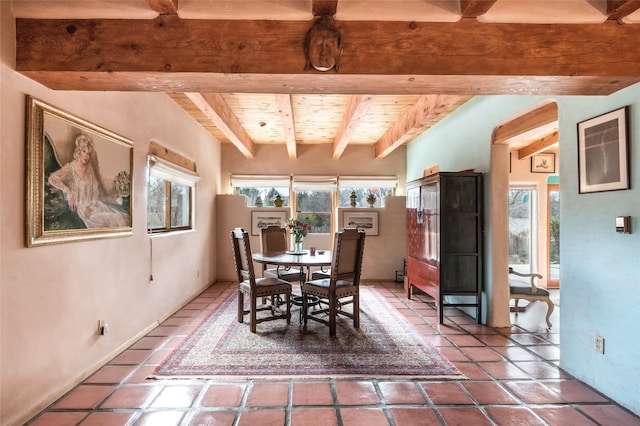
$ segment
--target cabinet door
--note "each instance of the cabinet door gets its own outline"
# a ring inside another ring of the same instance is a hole
[[[432,263],[439,261],[440,253],[440,204],[439,206],[440,188],[438,180],[432,180],[423,185],[421,191],[421,202],[424,220],[425,246],[424,258]]]
[[[479,260],[478,256],[470,255],[452,255],[444,254],[441,262],[442,272],[442,280],[440,284],[440,291],[444,294],[462,294],[466,293],[473,295],[478,294],[478,264]]]
[[[446,234],[442,241],[442,254],[461,254],[478,253],[479,249],[479,242],[478,238],[480,225],[477,215],[471,214],[452,214],[448,215],[442,215],[441,219],[442,229]]]
[[[442,214],[457,213],[466,213],[475,214],[479,213],[479,207],[480,203],[478,197],[478,176],[444,176],[441,181],[441,189],[442,193],[441,206],[441,210]]]
[[[407,256],[415,258],[422,259],[424,255],[424,237],[422,215],[420,200],[420,186],[409,188],[407,188],[407,197],[406,201],[407,205],[406,211],[407,247]]]

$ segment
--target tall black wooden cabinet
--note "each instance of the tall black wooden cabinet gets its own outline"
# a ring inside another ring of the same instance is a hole
[[[481,299],[483,268],[482,214],[483,210],[482,174],[473,172],[441,172],[407,183],[407,277],[408,281],[407,298],[411,298],[412,286],[418,288],[433,297],[435,301],[440,325],[443,321],[443,308],[447,306],[468,306],[477,308],[477,322],[481,322]]]

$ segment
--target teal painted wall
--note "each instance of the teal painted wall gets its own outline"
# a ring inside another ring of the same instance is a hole
[[[561,207],[561,367],[572,374],[640,415],[640,267],[640,84],[607,97],[559,98],[560,123]],[[578,176],[577,123],[626,105],[630,105],[630,144],[631,190],[584,194],[578,194]],[[632,217],[632,234],[616,234],[615,229],[615,216],[628,215]],[[605,355],[594,352],[594,338],[597,333],[605,338]]]
[[[640,210],[640,84],[606,97],[554,97],[559,106],[561,217],[561,367],[565,370],[640,415],[640,339],[632,337],[640,335]],[[438,164],[442,172],[469,169],[487,173],[485,181],[485,199],[492,197],[487,184],[490,173],[492,129],[506,119],[536,104],[546,98],[526,96],[486,96],[474,98],[407,146],[407,181],[421,177],[425,167]],[[631,190],[578,195],[577,123],[626,105],[630,105],[630,136]],[[632,235],[615,233],[614,218],[620,215],[632,216]],[[605,338],[605,355],[594,351],[594,338],[597,333]],[[491,262],[491,248],[486,246],[486,264]],[[490,215],[491,211],[485,208],[485,214]]]
[[[497,124],[518,112],[530,107],[545,98],[524,96],[485,96],[473,98],[408,145],[407,150],[407,180],[409,181],[422,177],[424,168],[438,163],[440,171],[457,171],[469,169],[485,173],[490,171],[491,141],[494,128]]]

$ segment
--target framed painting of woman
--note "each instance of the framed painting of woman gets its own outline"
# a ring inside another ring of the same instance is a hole
[[[132,235],[132,176],[133,144],[130,140],[27,95],[27,133],[26,236],[26,246],[32,246],[100,238]]]

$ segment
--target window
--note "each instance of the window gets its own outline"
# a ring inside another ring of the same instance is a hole
[[[256,201],[261,201],[264,206],[273,206],[276,196],[280,195],[284,202],[283,206],[290,206],[290,180],[289,176],[261,176],[235,175],[231,177],[231,185],[233,189],[233,193],[237,195],[245,195],[247,198],[247,206],[260,206],[259,202],[256,205]]]
[[[273,206],[276,196],[280,195],[284,202],[283,206],[291,206],[294,212],[292,217],[313,217],[314,224],[310,234],[331,234],[337,224],[334,213],[337,206],[344,207],[350,207],[352,191],[356,193],[357,201],[357,207],[369,207],[366,199],[369,194],[375,194],[376,200],[373,207],[382,207],[384,197],[395,195],[397,184],[397,176],[349,176],[337,178],[336,176],[291,176],[273,175],[232,175],[230,181],[233,193],[237,195],[245,195],[247,199],[247,205],[251,207]]]
[[[509,265],[518,272],[527,273],[537,270],[537,198],[537,192],[534,188],[520,187],[510,187],[509,192]]]
[[[295,196],[295,203],[296,217],[304,218],[309,217],[313,217],[313,225],[310,234],[331,234],[333,229],[332,225],[333,221],[334,202],[333,200],[337,185],[336,185],[336,177],[308,176],[306,177],[294,177],[293,188]]]
[[[339,179],[339,207],[351,207],[351,193],[355,191],[356,197],[356,207],[369,207],[366,199],[369,194],[373,194],[376,199],[373,207],[383,207],[383,197],[395,195],[397,184],[397,177],[378,177],[374,176],[368,177],[364,176],[358,177],[352,177],[346,176]]]
[[[196,173],[154,156],[149,156],[149,175],[147,195],[147,227],[150,232],[165,232],[191,229],[193,213],[193,189],[199,177]]]

